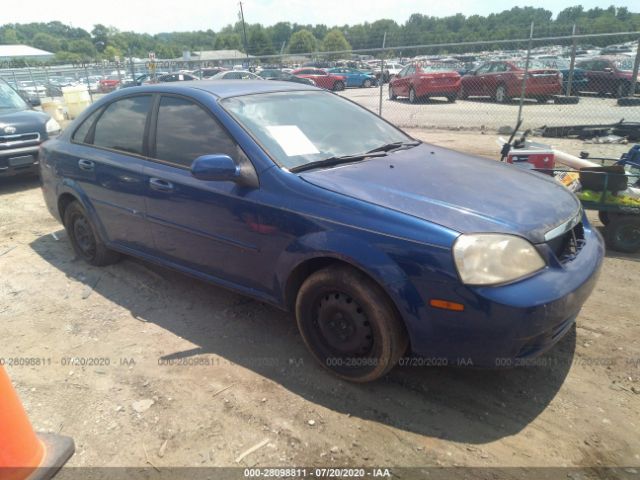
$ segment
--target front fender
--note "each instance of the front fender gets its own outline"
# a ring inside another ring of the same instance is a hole
[[[342,232],[330,231],[319,231],[297,238],[279,257],[275,274],[276,290],[284,306],[286,303],[286,288],[289,277],[299,266],[313,259],[335,259],[349,264],[367,274],[382,287],[389,296],[407,324],[418,320],[418,313],[424,305],[423,300],[403,269],[385,252],[376,246],[375,239],[359,238]]]

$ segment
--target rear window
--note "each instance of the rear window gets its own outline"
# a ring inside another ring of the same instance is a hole
[[[135,154],[143,155],[143,141],[147,115],[151,104],[151,95],[142,95],[144,96],[128,97],[111,103],[97,121],[96,124],[93,145]]]

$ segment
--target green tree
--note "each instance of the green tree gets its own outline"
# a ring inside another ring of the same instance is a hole
[[[298,53],[304,53],[315,52],[317,40],[309,30],[303,29],[292,34],[289,43],[288,51],[293,54]]]
[[[325,36],[322,43],[322,50],[326,52],[330,52],[345,51],[351,50],[351,46],[341,31],[337,29],[335,29],[328,32]],[[345,56],[344,54],[332,54],[330,59],[337,59]]]
[[[263,27],[259,26],[259,28],[253,28],[248,35],[248,53],[255,56],[271,55],[275,54],[275,50],[268,35]]]
[[[96,24],[91,32],[92,40],[94,44],[99,52],[103,52],[107,46],[109,41],[109,29],[101,24]]]
[[[62,42],[57,38],[53,36],[46,33],[38,33],[33,37],[32,44],[35,48],[41,49],[46,51],[55,53],[62,49]]]
[[[88,40],[83,39],[81,40],[73,40],[69,42],[68,49],[70,53],[74,53],[80,56],[84,60],[94,58],[96,53],[94,45]]]

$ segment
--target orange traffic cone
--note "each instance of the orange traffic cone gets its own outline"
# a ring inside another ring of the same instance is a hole
[[[36,434],[33,429],[16,392],[4,368],[0,366],[0,480],[44,480],[52,478],[56,473],[73,454],[75,449],[73,440],[69,437],[50,434]]]

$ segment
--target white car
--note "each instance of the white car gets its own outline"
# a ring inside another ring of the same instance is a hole
[[[221,72],[211,77],[211,80],[218,80],[222,79],[229,80],[235,79],[236,80],[264,80],[262,77],[251,72],[243,70],[233,70]]]

